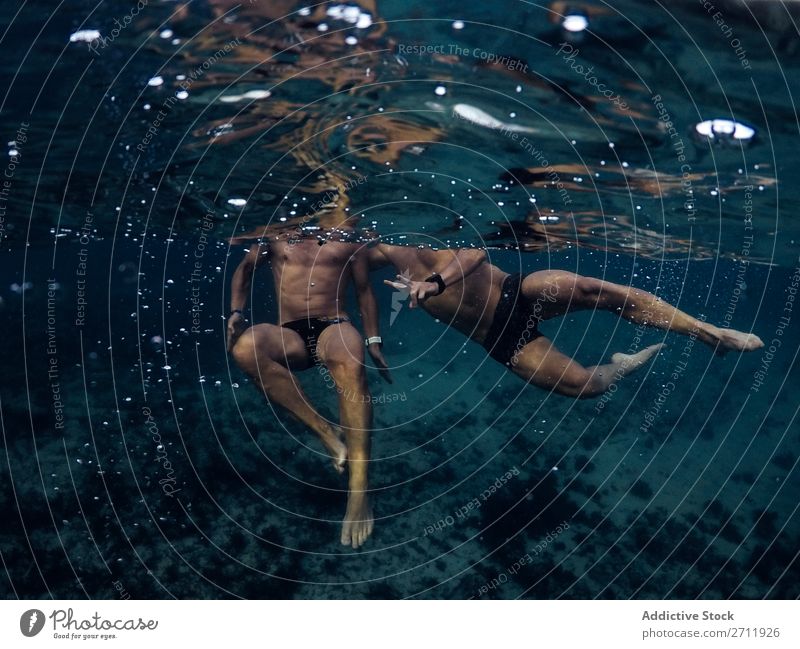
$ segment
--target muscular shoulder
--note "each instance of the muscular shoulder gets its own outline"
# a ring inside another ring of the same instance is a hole
[[[258,242],[251,244],[245,257],[245,261],[255,266],[257,266],[269,259],[273,252],[273,248],[268,241],[258,241]]]
[[[426,267],[431,269],[444,267],[453,259],[456,251],[449,249],[435,250],[427,247],[418,250],[418,258]]]

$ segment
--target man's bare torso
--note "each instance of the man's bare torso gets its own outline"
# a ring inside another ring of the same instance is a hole
[[[344,306],[346,289],[352,278],[350,260],[358,249],[357,244],[329,241],[320,246],[316,239],[309,238],[296,241],[279,240],[270,242],[270,259],[275,286],[279,301],[279,320],[280,324],[301,319],[319,317],[334,317],[346,315]]]
[[[477,342],[482,343],[491,326],[496,306],[501,294],[503,280],[509,275],[497,267],[484,262],[462,280],[448,287],[441,295],[428,298],[421,305],[428,313],[460,331]],[[428,248],[419,248],[383,245],[380,249],[400,273],[408,270],[414,280],[420,281],[434,273],[440,272],[451,262],[455,254],[453,250],[432,250]]]

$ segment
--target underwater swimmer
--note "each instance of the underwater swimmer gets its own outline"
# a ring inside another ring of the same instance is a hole
[[[373,517],[368,492],[368,469],[372,415],[364,362],[365,342],[343,309],[346,290],[352,280],[355,287],[370,355],[386,380],[391,380],[381,351],[376,302],[370,283],[366,251],[356,243],[348,242],[344,232],[338,230],[327,236],[273,236],[252,245],[234,273],[231,286],[231,312],[228,322],[228,348],[240,368],[249,375],[271,403],[279,404],[316,433],[326,448],[338,472],[349,469],[349,487],[347,505],[341,536],[342,543],[358,549],[373,531]],[[341,439],[341,430],[327,421],[314,409],[290,370],[304,370],[316,364],[325,365],[335,383],[339,397],[340,419],[346,443]],[[244,313],[254,271],[268,260],[271,266],[279,305],[279,325],[260,323],[244,330]]]
[[[477,249],[441,250],[389,245],[380,243],[369,250],[370,267],[375,268],[391,265],[400,273],[395,281],[386,280],[385,284],[410,293],[411,308],[420,306],[431,315],[447,323],[483,346],[492,357],[524,380],[538,387],[569,397],[584,398],[599,396],[620,378],[640,368],[662,348],[663,344],[649,346],[634,354],[615,353],[608,364],[585,367],[559,351],[538,329],[539,322],[579,310],[607,310],[631,322],[686,335],[693,335],[720,354],[730,351],[752,351],[764,346],[757,335],[717,327],[694,318],[646,291],[560,270],[537,271],[526,276],[507,273],[488,262],[486,251]]]

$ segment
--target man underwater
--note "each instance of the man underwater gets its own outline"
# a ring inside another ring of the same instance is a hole
[[[341,535],[342,544],[360,548],[373,531],[373,516],[368,491],[368,471],[372,410],[364,362],[365,340],[353,325],[344,310],[346,290],[352,281],[355,288],[366,336],[366,348],[386,380],[390,380],[381,351],[376,302],[370,284],[366,249],[350,240],[350,229],[333,229],[322,238],[299,231],[268,236],[264,228],[259,243],[254,243],[234,273],[231,285],[231,311],[228,321],[228,348],[240,368],[249,375],[269,401],[285,408],[317,434],[330,455],[337,472],[349,468],[349,491]],[[291,371],[305,370],[316,364],[324,365],[335,382],[339,396],[340,421],[345,439],[341,440],[341,430],[326,420],[313,408]],[[244,312],[254,271],[265,262],[270,262],[279,306],[278,325],[259,323],[244,330]]]
[[[757,335],[718,327],[694,318],[646,291],[560,270],[537,271],[524,276],[518,273],[510,274],[487,262],[487,252],[481,249],[435,250],[423,247],[396,246],[380,243],[369,248],[369,261],[372,269],[392,265],[400,274],[395,281],[386,280],[385,284],[410,293],[411,308],[419,305],[432,316],[445,322],[484,347],[492,357],[528,383],[562,395],[577,398],[595,397],[603,393],[620,378],[640,368],[662,348],[663,344],[651,345],[634,354],[615,353],[608,364],[585,367],[561,352],[538,329],[539,322],[580,310],[607,310],[631,322],[684,335],[693,335],[720,354],[730,351],[753,351],[764,346]]]

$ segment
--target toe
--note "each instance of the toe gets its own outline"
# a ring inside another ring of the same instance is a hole
[[[364,542],[363,523],[360,523],[354,535],[355,542],[354,543],[354,547],[358,548],[362,546]]]

